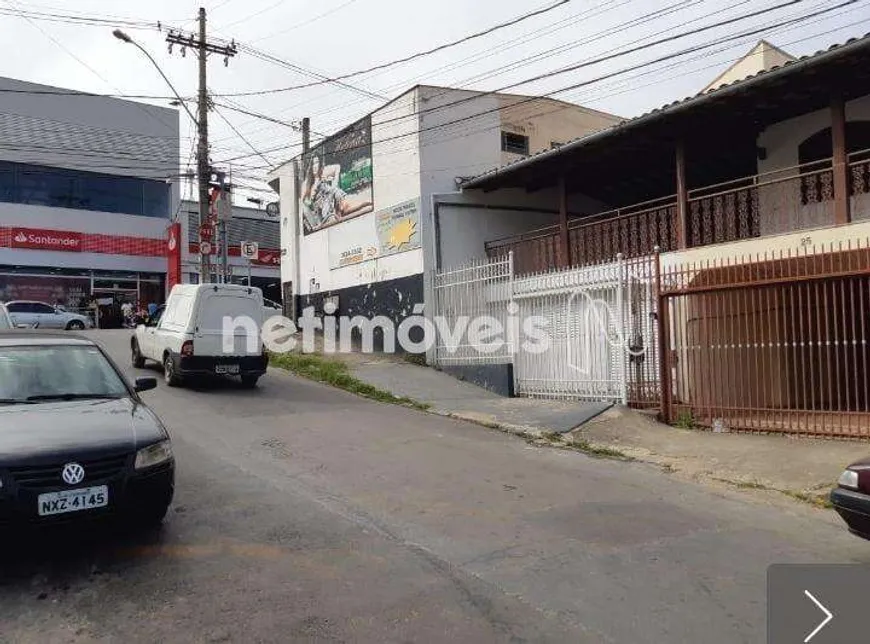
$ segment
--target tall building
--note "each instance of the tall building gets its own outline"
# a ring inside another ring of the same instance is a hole
[[[168,229],[179,208],[179,113],[174,109],[105,97],[0,77],[0,300],[31,299],[77,308],[91,295],[159,302],[164,300],[167,276]]]

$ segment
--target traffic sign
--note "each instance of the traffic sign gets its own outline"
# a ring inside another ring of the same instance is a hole
[[[280,213],[280,206],[279,202],[271,202],[266,205],[266,213],[271,217],[278,217]]]
[[[200,254],[205,255],[211,255],[213,251],[211,243],[207,241],[202,241],[199,246],[200,250]]]
[[[241,253],[242,257],[251,260],[257,259],[259,255],[259,248],[257,242],[247,241],[242,241],[241,244]]]

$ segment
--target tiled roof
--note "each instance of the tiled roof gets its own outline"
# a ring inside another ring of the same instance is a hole
[[[870,45],[870,32],[860,37],[852,38],[841,44],[834,44],[827,48],[798,58],[756,73],[739,80],[671,102],[645,113],[604,129],[571,140],[557,148],[542,151],[462,181],[460,187],[473,187],[477,183],[501,174],[505,174],[520,166],[530,165],[540,159],[549,158],[568,153],[592,141],[597,141],[629,127],[672,111],[676,108],[685,108],[696,102],[706,101],[724,93],[729,93],[743,86],[749,86],[758,79],[795,66],[804,66],[811,61],[821,60],[831,53],[847,47],[857,46],[861,47]]]

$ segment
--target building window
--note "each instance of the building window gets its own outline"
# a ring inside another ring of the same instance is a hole
[[[507,132],[501,132],[502,149],[503,151],[522,155],[529,155],[529,140],[528,136]]]
[[[121,176],[0,161],[0,202],[24,204],[165,218],[170,216],[171,185],[163,181]]]

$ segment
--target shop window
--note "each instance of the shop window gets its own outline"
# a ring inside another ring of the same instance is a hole
[[[529,151],[529,137],[524,135],[504,131],[501,133],[502,151],[523,155],[528,155]]]

